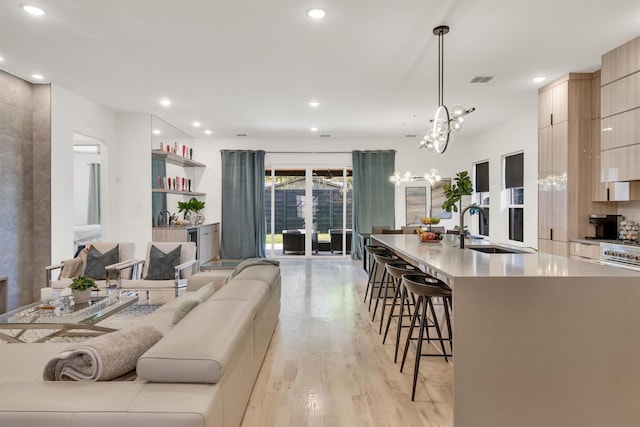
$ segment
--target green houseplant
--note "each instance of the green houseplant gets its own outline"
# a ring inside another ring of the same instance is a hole
[[[179,212],[184,212],[184,219],[190,219],[197,224],[201,224],[204,220],[204,217],[199,213],[205,206],[205,202],[192,197],[189,201],[185,202],[178,202],[178,206]],[[191,218],[190,212],[194,212],[195,214],[194,218]]]
[[[83,275],[72,278],[72,282],[69,286],[72,290],[73,295],[75,303],[87,303],[91,297],[91,293],[92,289],[97,288],[96,284],[94,279],[88,276]]]
[[[473,191],[471,179],[467,171],[462,171],[457,173],[453,184],[447,184],[443,186],[446,199],[442,206],[445,211],[450,212],[452,211],[457,212],[462,211],[462,197],[464,196],[471,195]],[[459,208],[455,205],[459,203]]]

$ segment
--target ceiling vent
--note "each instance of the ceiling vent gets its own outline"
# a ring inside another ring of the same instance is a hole
[[[406,134],[405,137],[408,138],[413,138],[417,137],[417,134]]]
[[[239,133],[235,135],[238,137],[245,137],[248,135],[243,133]]]
[[[329,134],[321,134],[320,137],[327,138],[332,136]]]
[[[492,80],[493,78],[493,76],[477,76],[473,78],[472,78],[470,82],[471,83],[486,83]]]

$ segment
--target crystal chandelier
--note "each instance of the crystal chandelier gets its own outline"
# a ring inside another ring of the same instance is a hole
[[[438,36],[438,107],[434,119],[431,121],[432,125],[427,131],[424,137],[419,144],[419,148],[425,148],[436,151],[438,153],[444,153],[451,139],[451,132],[459,131],[462,127],[467,115],[474,111],[475,108],[467,109],[460,105],[456,105],[450,111],[444,104],[443,97],[444,85],[443,81],[444,67],[444,35],[449,32],[449,27],[444,25],[433,28],[433,34]]]

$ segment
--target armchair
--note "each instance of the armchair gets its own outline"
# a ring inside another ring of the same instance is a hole
[[[331,253],[338,252],[342,252],[343,250],[342,243],[343,229],[330,229],[329,231],[331,243],[330,245],[331,249]],[[352,230],[347,228],[346,233],[346,253],[350,253],[351,249],[352,241]]]
[[[85,274],[96,278],[96,285],[101,289],[105,289],[114,277],[111,277],[111,271],[117,270],[121,273],[121,277],[131,277],[132,273],[132,268],[120,268],[133,259],[135,254],[135,244],[130,242],[90,242],[80,253],[76,258],[69,259],[45,267],[46,281],[46,286],[56,289],[62,289],[68,287],[71,283],[73,278]],[[107,254],[118,246],[118,252],[115,263],[111,262],[115,259]],[[90,269],[92,271],[100,270],[105,269],[104,276],[98,274],[97,279],[94,275],[88,274]],[[94,253],[103,255],[109,257],[110,261],[105,266],[105,260],[93,255]],[[57,280],[52,278],[53,273],[55,270],[60,270]]]
[[[120,266],[120,270],[135,267],[143,267],[136,269],[136,274],[131,279],[121,278],[118,282],[118,290],[131,290],[146,291],[148,296],[150,291],[159,290],[174,290],[177,298],[181,289],[186,289],[188,277],[199,272],[199,262],[196,258],[196,246],[194,242],[152,242],[148,244],[145,260],[133,260]]]

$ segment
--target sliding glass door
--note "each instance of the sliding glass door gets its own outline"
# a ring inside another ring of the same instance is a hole
[[[338,256],[350,253],[351,235],[351,168],[318,168],[307,167],[303,169],[283,168],[268,169],[265,178],[266,245],[266,253],[270,256]]]

